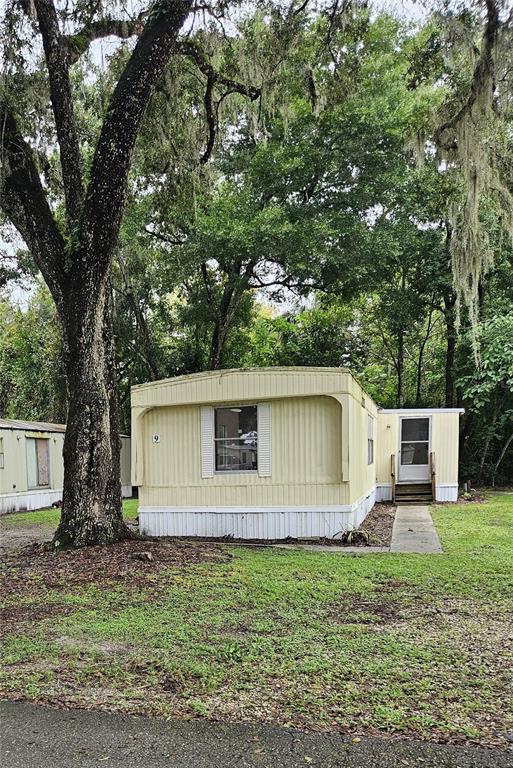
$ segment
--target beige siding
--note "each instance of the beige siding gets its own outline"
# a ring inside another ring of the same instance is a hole
[[[349,476],[351,488],[351,498],[357,499],[366,494],[375,487],[376,440],[377,434],[377,409],[373,401],[358,388],[357,396],[348,399],[348,406],[350,410],[349,437]],[[368,464],[368,419],[370,415],[373,419],[375,449],[374,463]]]
[[[121,449],[120,464],[121,484],[123,486],[127,486],[131,484],[131,440],[127,437],[121,437]]]
[[[435,453],[436,471],[436,479],[437,483],[456,483],[458,480],[458,459],[459,437],[459,414],[455,413],[435,413],[432,418],[432,433],[431,450]]]
[[[418,411],[412,409],[401,413],[380,413],[378,423],[377,483],[390,483],[390,455],[395,454],[397,464],[399,449],[399,439],[400,419],[401,415],[411,417],[429,416],[431,422],[430,451],[435,453],[436,473],[436,483],[458,483],[459,419],[461,415],[456,412]]]
[[[202,480],[200,462],[200,406],[194,405],[155,408],[144,414],[142,433],[144,464],[144,485],[140,491],[141,505],[174,506],[242,506],[319,505],[346,504],[350,502],[347,483],[342,483],[342,456],[341,403],[327,396],[279,399],[272,401],[272,472],[270,477],[260,477],[257,473],[221,474]],[[160,443],[152,443],[153,434],[160,434]]]
[[[27,486],[26,467],[25,444],[24,434],[15,432],[11,430],[0,430],[0,435],[3,439],[4,468],[0,470],[0,493],[16,492],[26,490]],[[19,435],[20,439],[16,439]]]
[[[26,444],[27,437],[49,439],[49,454],[50,482],[48,488],[53,489],[61,489],[63,481],[62,451],[64,434],[60,433],[49,433],[43,432],[2,429],[0,435],[3,439],[4,468],[0,470],[0,493],[20,493],[28,490]]]
[[[232,507],[296,507],[362,504],[364,498],[372,505],[374,485],[390,483],[390,456],[399,450],[399,414],[378,413],[377,407],[347,370],[339,369],[277,368],[207,372],[134,387],[132,391],[132,482],[140,487],[141,507],[179,508]],[[272,406],[271,477],[261,477],[257,473],[223,474],[201,478],[200,410],[202,405],[256,404],[268,401]],[[438,483],[457,483],[457,437],[459,413],[429,413],[432,420],[432,449],[437,457]],[[368,417],[373,418],[374,462],[368,463]],[[152,443],[152,435],[159,435],[160,442]],[[416,416],[413,409],[407,415]]]
[[[391,483],[391,455],[393,454],[397,460],[399,445],[399,416],[396,414],[386,414],[380,413],[378,417],[377,432],[376,471],[377,483]]]
[[[63,486],[63,453],[64,433],[58,432],[47,432],[20,430],[0,429],[0,436],[3,440],[4,468],[0,468],[0,494],[13,494],[28,491],[26,443],[26,438],[43,438],[49,440],[49,458],[50,478],[49,489],[61,490]],[[124,437],[122,441],[121,460],[121,479],[123,485],[129,485],[131,472],[130,463],[130,438]]]
[[[262,400],[303,396],[321,395],[347,392],[359,387],[348,372],[343,369],[315,368],[276,368],[268,369],[229,370],[196,374],[132,387],[132,407],[136,409],[165,405],[179,405],[202,403]]]

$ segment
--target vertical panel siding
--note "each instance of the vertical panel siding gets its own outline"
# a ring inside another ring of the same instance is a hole
[[[258,473],[218,474],[210,478],[201,478],[200,406],[194,405],[154,408],[143,417],[144,485],[140,491],[141,505],[177,505],[192,506],[215,505],[268,505],[341,504],[348,503],[347,487],[341,484],[341,419],[339,403],[328,397],[306,397],[272,401],[272,467],[270,477],[260,477]],[[153,434],[160,434],[160,443],[152,443]]]
[[[390,483],[390,458],[393,453],[397,457],[399,447],[398,442],[399,416],[396,414],[387,414],[379,413],[377,421],[376,469],[377,483]]]
[[[358,399],[353,397],[347,399],[347,406],[350,410],[349,438],[350,442],[349,449],[349,470],[352,498],[358,498],[370,488],[375,487],[376,469],[375,461],[368,465],[368,417],[377,415],[372,401],[362,393]]]
[[[11,430],[0,430],[0,434],[3,438],[4,468],[0,470],[0,493],[15,492],[23,491],[27,489],[26,456],[25,453],[25,438],[24,433]]]
[[[0,470],[0,493],[20,493],[28,490],[26,439],[27,432],[23,430],[11,430],[5,429],[0,431],[0,435],[3,439],[4,459],[4,468]],[[60,433],[32,432],[28,433],[33,437],[40,437],[48,439],[49,459],[49,487],[56,490],[62,489],[63,481],[63,461],[62,452],[64,435]]]
[[[272,468],[278,483],[337,483],[341,481],[341,420],[339,403],[331,398],[323,397],[295,398],[278,401],[273,407],[275,428],[274,439],[275,454]]]
[[[121,480],[121,486],[126,487],[131,485],[131,440],[127,437],[121,437],[121,454],[120,458]]]
[[[430,450],[435,453],[437,482],[442,483],[458,483],[459,413],[452,413],[434,412],[430,414],[426,411],[418,415],[421,416],[430,415],[431,423],[431,443]],[[416,417],[415,408],[410,411],[399,414],[380,413],[378,417],[378,446],[377,479],[378,483],[390,483],[390,456],[393,452],[398,457],[400,420],[401,416]]]
[[[241,400],[266,399],[343,392],[353,389],[361,390],[349,373],[343,369],[289,368],[282,368],[242,370],[231,370],[215,372],[209,372],[180,377],[138,386],[132,388],[132,405],[144,407],[179,404],[222,402]]]
[[[435,413],[432,417],[432,429],[431,450],[435,452],[436,468],[436,477],[437,483],[458,483],[458,460],[459,438],[459,413]]]

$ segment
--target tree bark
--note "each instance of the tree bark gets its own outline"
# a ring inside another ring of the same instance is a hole
[[[454,407],[455,403],[455,392],[454,369],[457,335],[454,316],[455,296],[453,291],[444,295],[444,315],[446,326],[446,335],[447,339],[446,343],[445,366],[445,407],[450,408]]]
[[[404,404],[404,331],[401,327],[397,334],[397,363],[396,367],[397,373],[397,407],[402,408]]]
[[[96,296],[87,296],[80,291],[71,293],[62,309],[65,349],[65,361],[69,406],[64,448],[64,481],[61,520],[53,541],[60,547],[110,543],[133,535],[123,522],[121,495],[119,422],[111,313],[111,295],[108,281],[104,281],[101,291]]]
[[[62,324],[69,408],[64,447],[64,481],[62,516],[54,541],[57,546],[83,546],[89,544],[105,544],[132,535],[123,522],[121,502],[119,423],[112,327],[110,271],[126,199],[132,154],[146,106],[169,59],[176,50],[178,34],[192,5],[192,0],[156,0],[139,39],[115,87],[100,132],[89,174],[87,189],[83,190],[80,157],[69,76],[70,56],[66,41],[60,31],[57,11],[53,0],[36,0],[35,7],[43,41],[60,157],[68,231],[65,236],[50,207],[31,145],[21,134],[11,103],[0,99],[0,125],[2,136],[2,172],[0,176],[0,199],[2,207],[27,244],[54,298]]]
[[[229,323],[225,317],[221,317],[216,320],[212,334],[210,358],[209,361],[209,370],[218,370],[222,368],[223,363],[224,349],[229,328]]]
[[[425,335],[420,345],[417,366],[417,376],[416,387],[415,406],[418,407],[421,405],[422,370],[425,347],[429,338],[431,333],[433,313],[433,308],[431,307],[429,312],[428,323]]]

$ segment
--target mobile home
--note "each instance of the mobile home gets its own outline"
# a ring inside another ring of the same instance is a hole
[[[456,500],[458,489],[458,410],[380,411],[347,369],[289,367],[264,369],[239,369],[200,373],[132,387],[132,483],[139,487],[141,531],[150,535],[234,536],[239,538],[278,539],[289,537],[332,537],[360,524],[377,500],[392,499],[402,487],[413,493],[412,486],[428,487],[438,500]]]
[[[62,499],[63,477],[63,458],[62,453],[66,426],[64,424],[0,419],[0,514],[7,512],[29,510],[48,507]],[[124,496],[132,496],[130,476],[130,437],[121,435],[121,467],[122,489]]]

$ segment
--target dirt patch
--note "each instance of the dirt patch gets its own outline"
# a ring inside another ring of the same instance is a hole
[[[378,503],[373,508],[362,524],[359,529],[367,533],[369,540],[369,545],[374,546],[390,546],[392,536],[392,532],[396,511],[396,506],[385,503]]]
[[[64,616],[76,610],[76,606],[51,603],[28,603],[26,604],[16,604],[0,608],[0,635],[4,634],[8,634],[14,631],[19,631],[21,625],[26,624],[58,616]]]
[[[41,544],[51,540],[55,531],[55,526],[47,524],[42,524],[38,523],[29,525],[10,525],[0,520],[0,552],[3,556],[5,552],[15,551],[34,543]]]
[[[124,541],[105,547],[87,547],[77,550],[55,552],[47,545],[35,544],[4,554],[2,566],[2,593],[9,596],[9,605],[5,610],[19,612],[19,598],[31,597],[31,605],[22,607],[28,621],[43,617],[36,612],[47,609],[49,617],[53,611],[62,610],[50,604],[40,607],[38,598],[43,598],[50,590],[69,589],[97,583],[123,586],[133,591],[145,588],[161,572],[169,568],[184,570],[194,564],[209,562],[227,562],[232,556],[221,546],[188,541],[170,539],[145,541]],[[140,557],[142,552],[149,553],[149,557]]]
[[[330,604],[328,612],[331,620],[338,624],[391,624],[403,618],[407,609],[405,605],[401,600],[391,599],[384,601],[378,598],[366,597],[359,598],[351,594],[344,594],[334,603]]]
[[[391,624],[415,616],[423,615],[426,611],[425,604],[415,599],[415,594],[405,599],[403,596],[395,596],[395,594],[405,583],[398,580],[392,579],[379,584],[371,593],[360,595],[353,593],[344,593],[340,595],[337,601],[329,604],[328,609],[329,619],[338,624]]]

